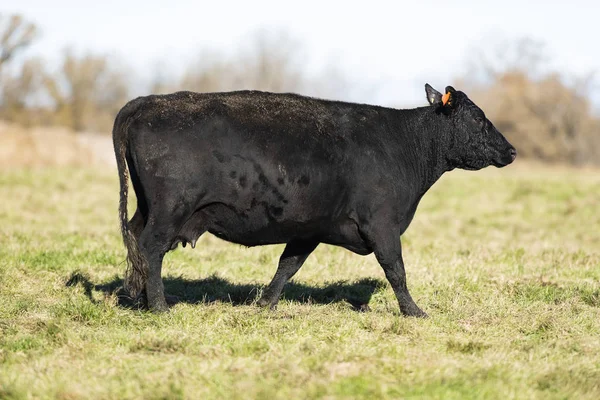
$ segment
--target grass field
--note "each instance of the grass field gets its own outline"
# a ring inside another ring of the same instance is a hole
[[[168,314],[156,315],[120,306],[114,292],[121,283],[125,255],[118,229],[116,171],[61,169],[0,171],[0,398],[87,398],[202,399],[403,398],[600,399],[600,171],[545,168],[517,162],[507,169],[448,173],[426,196],[403,240],[409,287],[417,303],[431,316],[425,320],[401,317],[393,294],[373,256],[362,257],[338,248],[321,245],[286,289],[277,311],[264,311],[251,303],[273,275],[282,245],[248,249],[205,235],[195,249],[178,249],[167,256],[164,271],[166,290],[182,299]],[[367,302],[371,311],[356,311]]]

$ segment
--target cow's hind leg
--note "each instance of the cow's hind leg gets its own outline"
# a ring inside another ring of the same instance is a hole
[[[139,239],[145,225],[145,221],[142,214],[141,210],[137,208],[132,218],[128,222],[129,230],[133,235],[139,247]],[[146,301],[145,289],[140,293],[138,294],[137,298],[133,299],[134,304],[139,304],[139,302],[145,303]],[[126,272],[126,274],[132,274],[136,277],[129,276],[129,278],[134,279],[142,279],[135,270],[131,270]],[[129,298],[130,293],[124,289],[123,293],[125,298]],[[124,282],[124,286],[128,286],[126,282]],[[128,279],[126,275],[125,280]]]
[[[272,280],[263,293],[257,304],[261,306],[267,306],[273,308],[277,305],[279,298],[284,287],[287,282],[301,267],[312,251],[316,248],[319,243],[318,241],[304,240],[293,240],[287,244],[283,253],[280,258],[277,270]]]
[[[138,242],[141,234],[145,226],[145,221],[142,213],[140,209],[138,208],[129,222],[129,227]],[[179,297],[174,295],[170,295],[167,293],[165,293],[165,299],[169,305],[173,305],[179,302]],[[145,289],[141,295],[142,301],[146,302],[146,294]]]
[[[168,310],[161,273],[164,255],[170,250],[180,226],[181,220],[181,216],[174,212],[170,213],[164,212],[159,214],[151,214],[139,237],[139,244],[140,250],[147,261],[148,266],[146,283],[145,285],[148,308],[153,311],[160,312]]]

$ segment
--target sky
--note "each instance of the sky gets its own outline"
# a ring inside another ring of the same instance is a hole
[[[264,0],[239,1],[145,0],[98,1],[72,0],[0,0],[0,13],[19,13],[39,26],[42,34],[25,55],[41,55],[52,65],[57,64],[65,48],[116,55],[130,68],[141,81],[149,80],[159,72],[167,75],[179,73],[208,48],[232,53],[255,31],[287,32],[301,44],[305,69],[315,72],[332,66],[348,77],[348,84],[369,89],[356,92],[351,100],[386,105],[417,105],[425,102],[423,83],[428,82],[440,90],[467,73],[468,62],[475,49],[488,49],[500,41],[528,37],[545,43],[548,70],[558,70],[568,76],[577,76],[600,71],[599,33],[600,1],[571,0],[567,1],[512,0],[490,1],[434,0],[406,1],[319,1],[307,0],[295,2]],[[600,106],[600,96],[594,95],[595,107]]]

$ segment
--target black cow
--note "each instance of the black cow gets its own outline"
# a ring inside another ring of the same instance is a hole
[[[248,246],[287,243],[274,277],[258,301],[260,305],[275,307],[286,282],[294,275],[319,243],[341,246],[360,255],[375,254],[398,299],[401,312],[407,316],[427,316],[414,302],[407,288],[400,238],[411,222],[421,198],[444,172],[457,168],[475,170],[491,165],[503,168],[515,159],[516,151],[473,102],[462,92],[447,86],[444,96],[427,84],[425,88],[429,106],[404,110],[310,98],[298,95],[247,91],[224,93],[202,93],[183,92],[137,98],[123,107],[115,119],[113,137],[120,181],[120,217],[123,239],[128,251],[128,267],[124,284],[133,297],[145,294],[150,310],[167,310],[161,274],[163,255],[181,243],[195,245],[197,238],[207,231],[224,240]],[[127,215],[128,167],[138,202],[137,212],[129,222]]]

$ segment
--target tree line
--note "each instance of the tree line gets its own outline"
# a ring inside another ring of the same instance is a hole
[[[594,112],[590,99],[593,82],[592,75],[581,77],[566,77],[558,71],[548,71],[541,68],[547,64],[542,43],[525,39],[497,45],[492,52],[475,51],[468,57],[470,66],[464,77],[457,77],[456,86],[466,91],[485,111],[498,128],[518,148],[520,156],[551,162],[575,164],[600,164],[600,120]],[[42,58],[32,57],[17,61],[17,56],[40,36],[37,26],[18,15],[0,15],[0,119],[25,126],[64,126],[76,131],[110,132],[115,114],[132,97],[131,72],[106,55],[65,51],[58,69],[50,70]],[[189,90],[202,92],[253,89],[280,92],[288,91],[333,98],[342,96],[354,84],[347,82],[336,69],[311,77],[298,66],[303,65],[301,47],[290,36],[283,34],[275,36],[258,31],[232,58],[219,53],[206,54],[190,66],[176,80],[158,76],[148,87],[148,92],[155,93]]]

